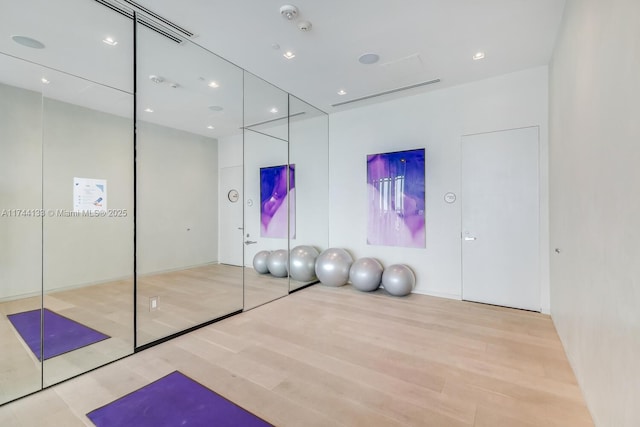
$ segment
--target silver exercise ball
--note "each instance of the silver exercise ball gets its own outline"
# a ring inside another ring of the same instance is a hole
[[[253,261],[253,266],[256,272],[263,274],[269,273],[268,264],[267,265],[268,258],[270,254],[270,251],[263,250],[255,254]]]
[[[304,282],[308,282],[316,279],[315,268],[316,259],[320,253],[312,246],[301,245],[291,249],[289,269],[291,278],[298,281]]]
[[[379,261],[373,258],[364,257],[359,259],[352,264],[349,275],[350,281],[355,288],[361,291],[369,292],[377,289],[380,285],[383,272],[383,268]]]
[[[288,250],[279,249],[281,250],[276,250],[270,253],[268,257],[267,262],[268,269],[271,274],[276,277],[286,277],[288,273],[287,274]]]
[[[416,280],[413,271],[407,266],[403,264],[395,264],[386,268],[382,276],[382,284],[387,292],[395,296],[406,296],[413,290]]]
[[[329,248],[321,253],[316,260],[315,271],[318,278],[322,284],[335,287],[342,286],[346,284],[349,278],[349,272],[353,259],[346,250],[339,248]]]

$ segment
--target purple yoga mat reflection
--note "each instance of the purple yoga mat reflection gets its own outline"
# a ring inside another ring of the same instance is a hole
[[[425,248],[425,149],[367,155],[367,162],[368,216],[367,243],[371,245],[410,247]]]
[[[289,223],[290,235],[291,238],[295,238],[295,165],[291,164],[289,167],[289,191],[287,191],[287,165],[260,168],[260,196],[261,202],[260,207],[261,233],[261,237],[282,238],[288,238],[287,226]],[[287,204],[289,204],[289,215],[287,215]]]
[[[127,395],[87,414],[88,418],[98,427],[171,427],[178,426],[201,427],[266,427],[272,425],[179,372],[176,371]]]
[[[42,310],[38,309],[7,316],[19,334],[37,358],[41,359],[41,340],[44,340],[44,348],[42,352],[45,360],[100,341],[110,338],[109,336],[47,309]],[[41,319],[44,323],[44,336],[41,338]],[[44,320],[40,317],[44,314]]]

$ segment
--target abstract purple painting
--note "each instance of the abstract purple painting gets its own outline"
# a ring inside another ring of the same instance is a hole
[[[260,168],[260,196],[261,202],[260,207],[261,233],[261,237],[280,238],[295,238],[295,165],[291,164],[288,168],[284,165]],[[287,170],[288,169],[289,188],[287,192]],[[287,205],[289,205],[289,215],[287,215]],[[287,224],[289,224],[289,235],[287,232]]]
[[[367,243],[373,245],[425,248],[425,149],[412,150],[377,154],[367,156],[367,179],[369,212],[368,217]]]

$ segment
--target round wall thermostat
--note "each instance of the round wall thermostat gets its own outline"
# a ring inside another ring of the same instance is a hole
[[[239,197],[239,194],[237,190],[233,189],[228,192],[228,200],[234,203],[238,201]]]
[[[444,197],[445,202],[450,204],[455,202],[456,200],[456,194],[451,192],[449,192],[445,194]]]

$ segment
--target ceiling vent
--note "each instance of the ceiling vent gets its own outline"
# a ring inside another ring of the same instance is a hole
[[[370,95],[365,96],[334,104],[332,104],[332,107],[336,107],[365,100],[399,92],[411,89],[433,84],[438,83],[442,80],[439,79],[432,80],[415,84],[394,89]]]
[[[135,9],[144,13],[150,16],[179,33],[179,34],[188,38],[192,38],[194,35],[194,33],[178,25],[134,1],[128,0],[121,0],[125,3],[131,6]]]
[[[184,41],[183,37],[188,38],[194,37],[194,33],[174,23],[143,6],[131,0],[120,0],[133,8],[137,12],[135,15],[137,19],[138,23],[163,36],[178,44]],[[114,0],[93,0],[98,3],[130,19],[134,19],[134,11],[118,2]]]

